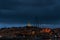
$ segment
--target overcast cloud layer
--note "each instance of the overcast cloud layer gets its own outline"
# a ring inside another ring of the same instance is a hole
[[[60,0],[0,0],[0,23],[12,23],[10,24],[14,23],[12,24],[16,23],[15,24],[19,23],[23,23],[21,24],[28,22],[26,21],[30,21],[32,23],[38,23],[43,24],[41,23],[46,24],[60,24]]]

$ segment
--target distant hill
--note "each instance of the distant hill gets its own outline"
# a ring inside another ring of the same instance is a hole
[[[34,26],[25,26],[23,27],[18,27],[6,28],[1,28],[0,31],[0,37],[14,37],[26,35],[24,36],[29,35],[30,36],[43,35],[51,35],[51,36],[55,34],[55,33],[59,33],[60,35],[60,30],[59,32],[60,28],[53,29],[49,28],[42,28]]]

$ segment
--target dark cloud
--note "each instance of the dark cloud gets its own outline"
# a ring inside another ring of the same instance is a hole
[[[32,22],[33,23],[39,23],[37,22],[44,23],[48,23],[46,24],[51,23],[58,23],[58,22],[60,19],[60,13],[59,15],[60,11],[60,2],[59,4],[60,1],[59,0],[55,1],[57,0],[0,0],[0,20],[1,18],[0,22],[7,23],[18,23],[22,22],[20,23],[24,22],[28,21],[28,20]]]

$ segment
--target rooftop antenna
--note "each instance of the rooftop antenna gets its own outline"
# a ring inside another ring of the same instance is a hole
[[[39,20],[37,16],[35,18],[36,22],[36,26],[39,27]]]

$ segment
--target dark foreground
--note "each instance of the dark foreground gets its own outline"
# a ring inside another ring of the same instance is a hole
[[[60,40],[60,38],[0,38],[0,40]]]
[[[16,27],[8,28],[4,28],[0,29],[0,40],[60,40],[60,28],[50,29],[52,28],[43,28],[32,26],[27,26],[23,27]]]

